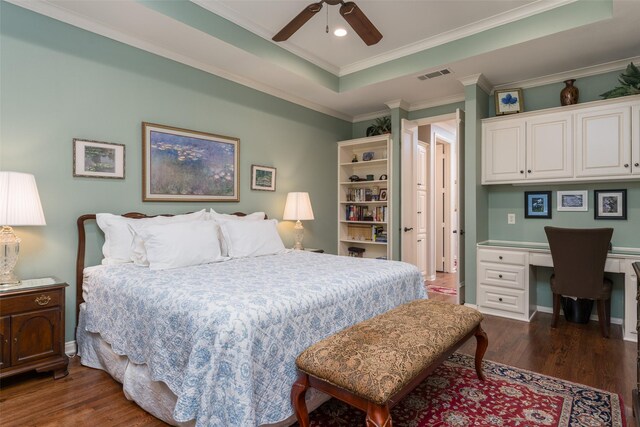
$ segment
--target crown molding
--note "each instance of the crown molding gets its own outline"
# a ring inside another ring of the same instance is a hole
[[[256,81],[199,61],[166,49],[87,18],[72,12],[56,4],[50,3],[45,0],[5,0],[8,2],[18,6],[71,25],[168,59],[181,63],[244,86],[275,97],[345,121],[352,122],[352,116],[292,95],[284,91]]]
[[[511,82],[504,84],[496,85],[493,89],[502,89],[510,87],[516,87],[524,89],[556,83],[564,81],[568,79],[575,79],[582,78],[605,73],[613,71],[624,70],[630,62],[640,63],[640,56],[625,59],[587,67],[580,68],[568,71],[521,81]]]
[[[385,116],[389,114],[389,110],[387,108],[386,110],[382,110],[374,112],[363,114],[357,115],[353,117],[352,122],[353,123],[372,120],[381,117]]]
[[[457,40],[480,33],[487,30],[511,23],[578,1],[578,0],[539,0],[517,8],[441,34],[404,46],[376,56],[341,67],[337,77],[339,77],[356,72],[409,55],[420,52]]]
[[[411,105],[407,102],[401,99],[398,99],[394,100],[386,101],[385,104],[389,109],[393,109],[398,108],[408,111],[410,106]]]
[[[437,99],[433,100],[428,100],[415,103],[412,103],[408,111],[415,111],[439,106],[446,105],[459,102],[464,102],[465,98],[464,94],[458,94]]]
[[[457,79],[465,86],[474,85],[478,85],[482,89],[488,94],[492,92],[493,86],[489,80],[481,73],[480,74],[476,74],[464,77]]]

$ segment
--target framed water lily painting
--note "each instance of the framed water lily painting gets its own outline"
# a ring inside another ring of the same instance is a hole
[[[192,202],[207,201],[239,201],[239,190],[238,173],[240,140],[236,138],[143,122],[143,201],[185,201]]]
[[[521,89],[501,89],[495,91],[496,115],[502,115],[515,113],[519,113],[523,111],[523,98]]]

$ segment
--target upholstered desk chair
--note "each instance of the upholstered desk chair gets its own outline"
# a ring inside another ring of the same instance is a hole
[[[598,318],[603,337],[608,338],[610,322],[610,303],[612,287],[612,282],[604,277],[604,269],[607,253],[613,232],[612,228],[585,229],[573,228],[561,228],[546,226],[545,231],[550,247],[554,268],[554,273],[550,279],[550,283],[553,296],[553,317],[551,327],[556,328],[560,309],[561,296],[568,296],[596,300]]]

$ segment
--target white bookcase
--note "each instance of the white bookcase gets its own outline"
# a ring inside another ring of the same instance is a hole
[[[338,255],[350,255],[349,247],[363,249],[362,256],[368,258],[391,259],[392,230],[389,226],[391,222],[392,191],[391,160],[392,149],[390,134],[338,142]],[[352,176],[356,176],[361,180],[351,181]],[[372,153],[369,161],[365,153]]]

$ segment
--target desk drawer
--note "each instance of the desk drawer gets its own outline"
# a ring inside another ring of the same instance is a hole
[[[525,298],[524,291],[513,290],[480,285],[478,288],[478,302],[479,306],[512,313],[525,314]]]
[[[525,267],[521,267],[508,265],[499,265],[488,263],[479,263],[477,282],[482,285],[489,285],[502,288],[508,288],[521,290],[525,290]]]
[[[527,264],[527,252],[509,251],[486,249],[478,249],[477,255],[479,262],[487,262],[501,264],[507,264],[523,266]]]

